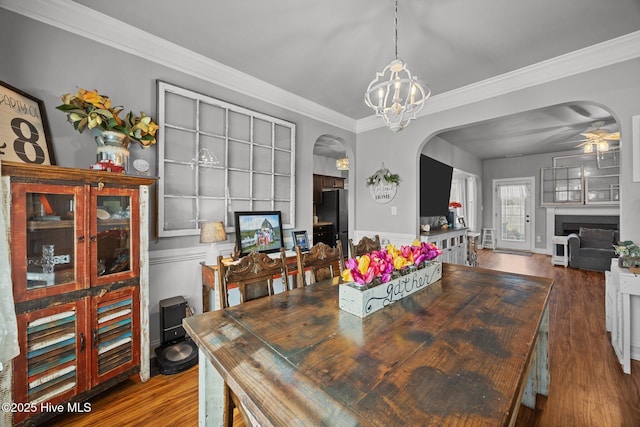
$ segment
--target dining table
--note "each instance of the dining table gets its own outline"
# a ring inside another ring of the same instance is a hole
[[[548,304],[553,279],[443,263],[442,278],[426,288],[363,318],[339,309],[339,285],[332,281],[320,282],[221,310],[208,312],[185,318],[182,324],[199,349],[199,425],[220,426],[224,424],[229,387],[256,424],[267,426],[356,426],[427,425],[502,426],[514,425],[521,403],[534,409],[537,395],[548,395],[549,384],[548,353]]]

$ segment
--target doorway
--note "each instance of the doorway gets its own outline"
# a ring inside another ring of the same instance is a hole
[[[496,233],[496,248],[505,249],[525,251],[533,251],[532,226],[534,220],[532,210],[535,181],[534,177],[523,178],[503,179],[493,181],[494,193],[494,213],[495,217],[494,226]]]

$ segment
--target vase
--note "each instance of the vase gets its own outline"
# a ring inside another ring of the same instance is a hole
[[[111,161],[114,165],[123,167],[125,172],[128,172],[129,154],[128,146],[130,141],[128,135],[118,131],[104,130],[94,138],[97,144],[97,162]]]

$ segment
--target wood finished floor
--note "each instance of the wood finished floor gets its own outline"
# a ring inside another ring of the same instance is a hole
[[[604,312],[604,274],[552,266],[548,256],[535,254],[531,256],[494,253],[490,250],[481,250],[478,257],[481,267],[492,269],[553,278],[555,282],[550,301],[550,356],[551,385],[548,399],[538,398],[538,408],[534,411],[522,406],[517,421],[517,427],[636,427],[640,426],[640,362],[632,360],[632,375],[623,374],[615,356],[605,329]],[[198,409],[197,382],[199,369],[195,367],[185,372],[169,376],[157,375],[144,384],[134,378],[93,399],[91,414],[63,415],[47,424],[54,427],[71,426],[103,427],[120,426],[196,426]],[[239,427],[244,425],[240,420],[233,425]]]

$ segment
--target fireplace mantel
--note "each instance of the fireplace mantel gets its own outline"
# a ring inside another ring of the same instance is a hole
[[[588,207],[584,206],[568,207],[563,206],[561,207],[546,207],[546,254],[552,254],[552,246],[551,242],[555,232],[555,215],[594,216],[620,216],[620,211],[619,206],[613,206],[605,207],[601,206],[597,207]]]

